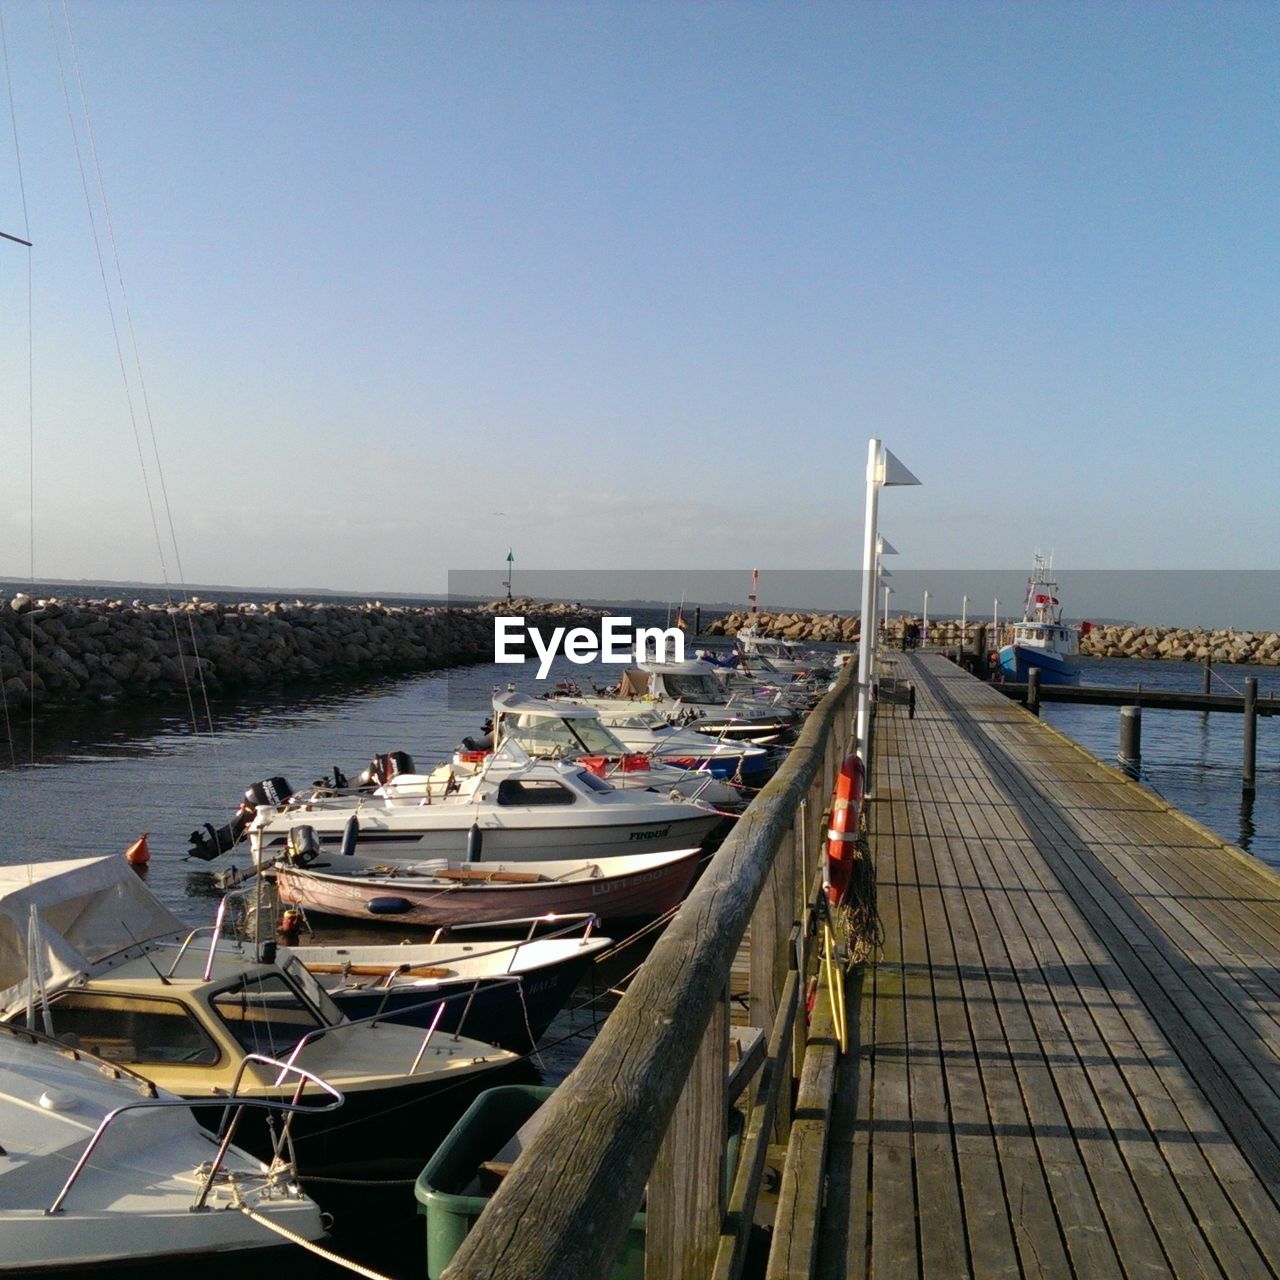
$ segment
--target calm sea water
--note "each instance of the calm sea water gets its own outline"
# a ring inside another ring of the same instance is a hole
[[[1270,865],[1280,867],[1280,718],[1259,718],[1257,737],[1257,791],[1251,803],[1241,799],[1242,715],[1143,709],[1141,780],[1174,805]],[[1202,690],[1204,668],[1196,664],[1133,660],[1081,659],[1082,684],[1193,691]],[[1063,731],[1103,760],[1115,761],[1119,752],[1120,708],[1047,703],[1042,706],[1043,720]],[[1213,693],[1242,693],[1245,676],[1258,677],[1260,698],[1272,692],[1280,697],[1280,667],[1225,666],[1214,668]]]

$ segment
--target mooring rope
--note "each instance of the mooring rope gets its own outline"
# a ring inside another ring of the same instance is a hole
[[[242,1202],[237,1207],[250,1219],[294,1244],[333,1264],[348,1270],[369,1280],[393,1280],[393,1278],[340,1255],[315,1243],[286,1227],[257,1212]]]

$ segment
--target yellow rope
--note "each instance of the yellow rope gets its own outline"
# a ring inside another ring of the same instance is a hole
[[[392,1278],[343,1257],[314,1243],[280,1224],[258,1213],[242,1202],[238,1207],[250,1219],[276,1233],[293,1243],[334,1264],[345,1268],[369,1280],[392,1280]]]
[[[824,955],[823,960],[826,983],[831,1004],[833,1022],[839,1043],[841,1053],[847,1052],[848,1044],[846,1011],[842,975],[835,961],[835,939],[829,923],[824,921],[823,928]]]

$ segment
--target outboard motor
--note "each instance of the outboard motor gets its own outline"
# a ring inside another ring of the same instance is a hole
[[[371,789],[384,785],[398,775],[407,773],[411,774],[416,772],[415,763],[410,755],[403,751],[392,751],[374,757],[367,768],[357,778],[357,787]]]
[[[314,827],[305,824],[292,827],[288,834],[284,856],[285,861],[300,866],[305,866],[315,861],[321,854],[321,843]]]
[[[231,822],[216,829],[209,823],[203,824],[203,828],[192,831],[189,836],[187,855],[209,861],[232,849],[239,840],[252,817],[252,811],[241,804]]]
[[[274,807],[282,806],[293,793],[291,786],[285,778],[278,776],[255,783],[247,789],[244,796],[244,806],[254,812],[258,806],[265,804]]]
[[[190,833],[188,855],[207,861],[231,850],[240,840],[259,806],[265,804],[275,807],[284,803],[293,792],[286,778],[277,776],[255,783],[245,791],[244,798],[229,823],[216,829],[209,823],[203,824],[203,829]]]

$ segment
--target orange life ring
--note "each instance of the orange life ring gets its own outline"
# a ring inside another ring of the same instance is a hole
[[[857,846],[865,791],[865,767],[856,753],[852,752],[842,761],[836,783],[832,806],[826,853],[828,896],[831,905],[838,906],[844,901],[851,884],[854,864],[858,856]]]

